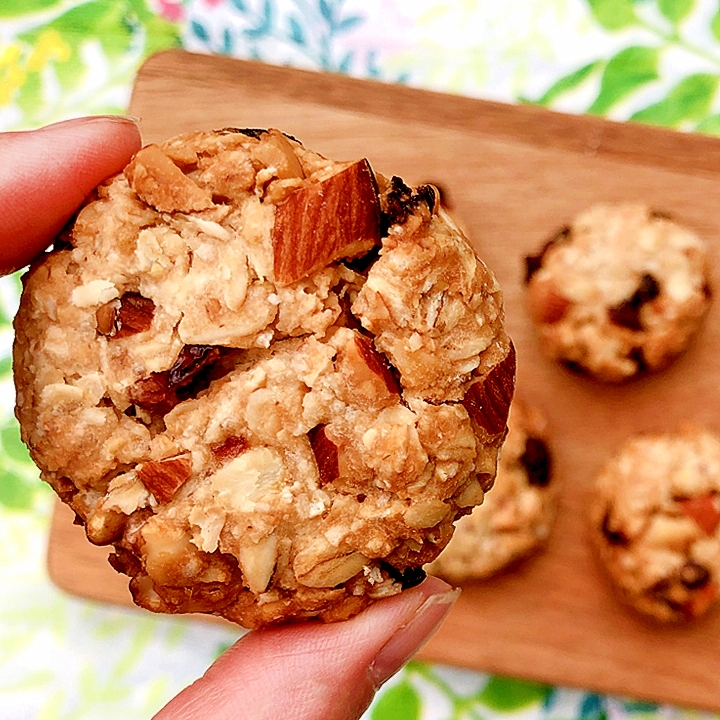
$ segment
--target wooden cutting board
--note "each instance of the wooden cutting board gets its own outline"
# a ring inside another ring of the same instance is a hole
[[[542,358],[522,301],[522,260],[578,212],[597,201],[640,201],[671,214],[701,234],[709,244],[717,289],[720,245],[720,141],[629,124],[613,124],[597,118],[565,116],[526,106],[515,107],[345,78],[173,51],[154,56],[139,72],[129,111],[139,117],[145,142],[158,141],[182,131],[228,127],[278,127],[336,160],[368,157],[376,171],[403,176],[410,183],[433,182],[447,189],[454,211],[483,258],[495,270],[504,288],[509,330],[518,348],[518,393],[545,410],[552,424],[557,483],[562,486],[559,520],[547,551],[499,578],[466,586],[455,610],[421,654],[421,658],[551,683],[651,700],[720,710],[720,689],[714,663],[720,659],[720,610],[686,627],[665,628],[653,625],[619,604],[589,550],[586,517],[592,475],[627,436],[636,431],[673,429],[681,419],[691,418],[720,431],[720,304],[716,302],[694,346],[665,373],[620,387],[606,387],[572,375]],[[131,604],[124,577],[116,575],[105,562],[109,550],[90,546],[66,509],[58,509],[50,538],[49,567],[56,584],[71,592],[103,601]]]

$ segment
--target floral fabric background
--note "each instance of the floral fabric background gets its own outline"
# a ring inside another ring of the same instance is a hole
[[[158,50],[181,46],[196,52],[222,54],[508,102],[536,103],[560,110],[663,125],[681,130],[720,134],[720,4],[714,0],[426,0],[0,0],[0,131],[30,128],[80,114],[125,112],[136,72],[144,59]],[[239,635],[233,631],[204,623],[96,605],[61,593],[50,583],[45,570],[46,541],[53,501],[22,445],[13,415],[11,369],[12,319],[20,293],[18,276],[0,280],[0,682],[0,720],[146,719],[195,678]],[[701,717],[700,713],[427,664],[412,662],[380,693],[366,715],[367,720],[473,720],[550,718],[554,720],[659,717]]]

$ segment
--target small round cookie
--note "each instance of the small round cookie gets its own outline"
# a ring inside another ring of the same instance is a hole
[[[574,370],[608,382],[623,381],[644,372],[662,369],[685,348],[702,321],[710,302],[706,253],[703,241],[693,232],[642,205],[595,205],[578,216],[571,225],[562,229],[535,255],[527,256],[525,282],[530,313],[537,327],[544,352]]]
[[[543,547],[549,537],[556,515],[556,494],[552,476],[552,466],[546,420],[538,409],[515,400],[511,406],[508,424],[509,432],[502,449],[495,483],[481,505],[457,521],[452,539],[435,561],[425,568],[429,572],[455,583],[486,578]]]
[[[92,543],[114,545],[110,564],[130,577],[135,602],[156,612],[211,612],[248,627],[315,617],[330,621],[348,618],[370,603],[423,580],[422,566],[436,556],[449,539],[455,517],[480,502],[495,473],[514,384],[515,354],[505,330],[501,293],[496,280],[440,205],[432,186],[409,188],[399,179],[375,175],[368,162],[329,161],[278,130],[228,130],[187,134],[140,150],[124,172],[101,185],[52,252],[31,267],[17,316],[14,360],[18,415],[23,436],[43,476],[77,515]]]
[[[624,600],[639,611],[664,622],[686,621],[701,615],[717,600],[720,575],[720,438],[704,428],[687,424],[675,434],[649,434],[632,437],[606,465],[599,474],[591,510],[592,533],[602,561]]]

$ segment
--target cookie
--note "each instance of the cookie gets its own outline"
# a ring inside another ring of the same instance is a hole
[[[642,205],[596,205],[578,216],[571,225],[560,230],[537,254],[526,257],[525,285],[530,314],[536,325],[544,352],[573,370],[610,382],[624,381],[644,372],[661,370],[683,351],[701,323],[710,301],[706,252],[703,241],[693,232]]]
[[[500,287],[427,186],[414,188],[374,173],[368,162],[329,161],[278,130],[229,130],[190,133],[141,150],[123,172],[100,186],[51,253],[30,268],[17,317],[14,360],[18,415],[23,437],[44,477],[77,515],[92,543],[114,546],[110,564],[129,577],[135,603],[156,612],[211,612],[248,627],[315,617],[330,621],[348,618],[371,602],[423,580],[422,566],[436,556],[449,539],[455,518],[479,502],[493,480],[513,388],[515,353],[505,331]]]
[[[484,579],[540,549],[547,542],[555,519],[557,498],[552,477],[552,459],[548,442],[547,423],[541,411],[514,400],[511,407],[508,424],[509,432],[501,453],[496,480],[491,492],[486,495],[482,505],[457,521],[452,539],[435,561],[425,568],[428,572],[454,582]]]
[[[625,601],[643,613],[664,622],[688,621],[707,611],[717,600],[720,575],[720,439],[714,433],[695,425],[685,425],[677,433],[639,435],[630,439],[606,465],[598,476],[591,512],[592,532],[601,560]]]

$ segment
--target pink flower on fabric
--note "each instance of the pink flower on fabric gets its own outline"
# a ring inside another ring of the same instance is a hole
[[[185,16],[185,10],[182,4],[181,0],[157,0],[159,13],[164,18],[172,22],[179,22],[184,20]]]

